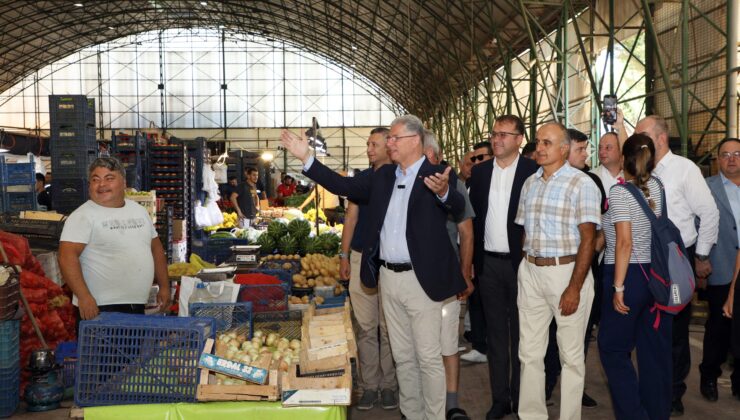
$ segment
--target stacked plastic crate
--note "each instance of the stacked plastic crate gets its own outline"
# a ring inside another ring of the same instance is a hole
[[[0,378],[3,378],[0,382],[0,417],[8,417],[14,414],[19,403],[20,377],[19,350],[19,320],[7,320],[0,322]]]
[[[88,199],[88,167],[97,156],[98,150],[95,133],[95,124],[94,120],[95,110],[94,99],[89,99],[83,95],[49,95],[51,141],[50,139],[52,182],[52,203],[53,209],[60,213],[69,214],[82,204]]]
[[[37,203],[35,191],[35,173],[33,160],[29,163],[14,163],[7,161],[5,156],[0,155],[0,212],[16,213],[20,211],[37,209]]]
[[[112,154],[119,159],[126,169],[126,183],[128,188],[134,188],[139,191],[144,191],[148,190],[148,185],[146,185],[144,176],[147,159],[146,153],[147,149],[144,135],[138,131],[133,135],[121,133],[116,134],[114,130],[111,139]]]

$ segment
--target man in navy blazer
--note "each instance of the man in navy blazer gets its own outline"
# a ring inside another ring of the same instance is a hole
[[[712,248],[709,255],[712,271],[707,280],[705,296],[708,303],[708,316],[705,326],[705,332],[703,344],[703,357],[700,366],[700,392],[708,401],[716,401],[718,397],[717,379],[722,373],[720,366],[726,361],[729,350],[732,320],[723,316],[722,309],[730,290],[730,285],[734,276],[735,260],[739,244],[737,220],[740,216],[740,139],[728,138],[721,141],[718,150],[719,174],[705,179],[719,210],[719,230],[717,242]],[[732,393],[740,399],[740,369],[736,365],[731,376]]]
[[[281,136],[283,146],[304,163],[304,173],[333,193],[349,197],[356,202],[368,202],[369,219],[364,232],[366,240],[362,251],[361,280],[368,287],[376,287],[381,278],[380,292],[399,383],[401,411],[409,418],[445,419],[445,375],[442,362],[440,337],[442,301],[465,290],[466,286],[457,257],[447,234],[446,225],[448,214],[461,214],[464,210],[464,198],[456,190],[456,177],[449,168],[430,164],[423,155],[423,125],[416,116],[407,115],[393,120],[387,142],[389,155],[396,165],[386,165],[365,177],[345,178],[327,168],[312,157],[307,142],[285,129]]]
[[[538,166],[533,160],[521,157],[519,151],[523,139],[524,125],[519,116],[505,115],[496,118],[491,135],[494,159],[486,161],[473,167],[469,195],[476,215],[474,219],[474,267],[486,320],[490,384],[492,396],[492,406],[487,414],[486,419],[498,419],[516,410],[519,396],[519,385],[520,367],[518,356],[519,331],[517,301],[517,270],[522,257],[523,226],[514,223],[519,203],[520,193],[525,180],[537,170]]]

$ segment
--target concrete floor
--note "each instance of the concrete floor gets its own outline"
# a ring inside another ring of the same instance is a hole
[[[701,397],[698,383],[699,379],[698,366],[701,360],[701,353],[703,330],[702,326],[692,325],[691,339],[692,353],[692,370],[688,379],[688,390],[683,400],[686,410],[682,419],[710,420],[740,419],[740,401],[733,399],[731,395],[729,376],[726,372],[719,380],[719,401],[714,403],[708,402]],[[490,391],[486,364],[470,364],[463,362],[461,369],[461,385],[460,404],[473,420],[484,419],[490,404]],[[590,395],[599,402],[598,407],[582,410],[584,420],[613,419],[611,404],[604,374],[599,361],[596,344],[592,341],[587,360],[586,387]],[[27,413],[22,406],[12,418],[34,420],[57,420],[68,419],[71,401],[64,401],[65,408],[43,413]],[[382,420],[391,419],[396,420],[400,418],[400,412],[396,410],[387,411],[377,407],[369,411],[361,411],[351,408],[348,415],[351,420]],[[553,404],[549,408],[550,418],[558,418],[559,389],[556,387],[552,400]],[[507,418],[516,419],[513,415]]]

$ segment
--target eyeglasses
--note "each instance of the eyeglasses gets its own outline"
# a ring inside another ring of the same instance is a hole
[[[516,136],[520,135],[520,133],[504,132],[495,132],[495,131],[490,133],[490,138],[500,138],[508,136]]]
[[[740,151],[737,151],[733,152],[723,152],[719,154],[719,158],[725,160],[727,160],[733,157],[736,159],[740,159]]]
[[[474,155],[470,157],[471,162],[475,163],[477,161],[481,162],[482,161],[487,157],[491,155],[490,154],[484,153],[485,154]]]
[[[386,141],[390,141],[395,142],[401,139],[406,138],[417,136],[419,134],[410,134],[412,135],[398,136],[389,136]]]

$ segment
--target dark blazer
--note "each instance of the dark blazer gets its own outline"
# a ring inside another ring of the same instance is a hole
[[[470,200],[476,215],[474,219],[474,266],[477,278],[481,275],[483,268],[485,226],[488,208],[489,194],[494,160],[492,159],[474,166],[472,170],[469,194]],[[515,273],[522,258],[521,252],[523,248],[523,226],[514,224],[518,208],[521,190],[525,180],[537,171],[538,167],[534,160],[520,156],[514,176],[507,217],[507,225],[508,243],[511,256],[511,260]]]
[[[448,196],[446,202],[442,203],[423,183],[423,178],[437,172],[443,172],[444,167],[432,164],[425,159],[418,171],[409,200],[406,233],[406,238],[412,265],[421,286],[428,296],[435,301],[442,301],[466,289],[456,252],[453,248],[446,229],[446,222],[449,213],[458,214],[463,212],[465,203],[462,195],[456,191],[457,176],[450,172]],[[380,262],[380,234],[394,186],[396,165],[389,164],[359,177],[344,177],[332,171],[318,161],[314,161],[313,165],[303,173],[335,194],[348,197],[354,202],[367,202],[368,219],[364,231],[364,240],[361,267],[361,278],[364,285],[371,288],[377,287]]]
[[[735,262],[735,258],[738,248],[737,227],[735,221],[735,217],[720,175],[710,176],[705,180],[716,202],[719,212],[719,229],[717,242],[712,247],[709,255],[712,268],[712,272],[708,279],[708,284],[715,286],[729,284],[732,280],[734,274]]]

